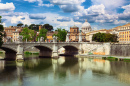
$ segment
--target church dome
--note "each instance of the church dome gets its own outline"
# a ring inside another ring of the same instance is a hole
[[[75,26],[70,27],[73,28],[78,28],[78,27],[74,25]]]
[[[85,22],[82,26],[82,28],[86,28],[91,27],[91,26],[86,19]]]
[[[84,25],[83,23],[82,27],[83,28],[81,28],[83,33],[86,33],[92,31],[91,26],[88,22],[86,18]]]

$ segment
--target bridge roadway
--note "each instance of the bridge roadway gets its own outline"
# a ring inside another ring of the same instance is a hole
[[[65,55],[72,55],[81,53],[82,49],[81,44],[82,46],[82,42],[21,42],[13,43],[9,42],[11,43],[7,42],[9,43],[4,43],[0,48],[5,51],[5,58],[8,59],[14,59],[18,60],[20,59],[24,59],[24,51],[25,51],[30,48],[33,47],[35,47],[40,50],[40,52],[39,56],[42,57],[58,57],[58,55],[59,57],[58,50],[63,47],[65,48]]]

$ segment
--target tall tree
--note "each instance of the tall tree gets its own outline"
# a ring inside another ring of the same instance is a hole
[[[43,24],[45,25],[41,26],[49,31],[52,31],[53,30],[53,26],[48,24]]]
[[[29,29],[31,29],[37,31],[39,30],[39,26],[41,25],[30,24],[32,25],[29,25]]]
[[[3,43],[4,31],[3,33],[4,29],[4,28],[1,22],[1,18],[2,18],[0,15],[0,47],[1,47]]]
[[[47,35],[46,37],[48,30],[44,28],[43,30],[43,27],[40,31],[39,35],[37,36],[37,40],[38,38],[41,39],[39,38],[44,37],[44,42],[47,38]]]
[[[27,23],[26,25],[25,23],[25,27],[28,27]]]
[[[22,25],[24,24],[20,23],[16,25],[19,27],[24,26]]]
[[[59,33],[53,35],[53,36],[57,36],[59,41],[60,41],[64,42],[66,39],[67,31],[65,29],[57,28],[57,30],[55,30]]]

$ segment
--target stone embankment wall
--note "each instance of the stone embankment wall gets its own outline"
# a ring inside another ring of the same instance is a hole
[[[121,56],[130,56],[130,44],[111,44],[110,49],[111,47],[110,54],[110,55]]]
[[[90,53],[98,55],[110,55],[110,43],[84,43],[83,45],[82,43],[83,54],[89,54]]]

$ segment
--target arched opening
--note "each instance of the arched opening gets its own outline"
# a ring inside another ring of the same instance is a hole
[[[50,48],[43,46],[33,46],[40,50],[39,57],[45,57],[43,58],[47,57],[51,57],[52,55],[52,50]]]
[[[15,60],[16,58],[16,53],[18,53],[14,50],[6,47],[0,47],[1,49],[5,51],[5,60]]]
[[[61,47],[64,48],[64,53],[59,53],[60,56],[73,56],[77,54],[78,54],[78,49],[75,47],[70,45],[66,45],[66,46]],[[59,52],[60,52],[60,51],[59,50]]]

